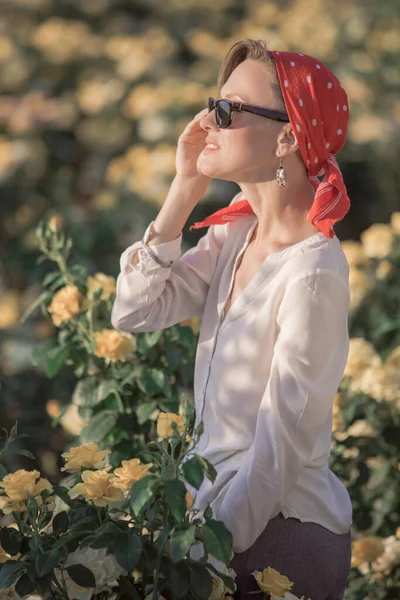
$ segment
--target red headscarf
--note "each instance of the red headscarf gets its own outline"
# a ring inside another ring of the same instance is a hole
[[[328,237],[333,238],[332,225],[343,218],[350,208],[350,202],[340,169],[334,155],[340,151],[344,144],[349,116],[349,107],[347,95],[337,78],[327,66],[313,57],[301,53],[270,51],[274,59],[286,109],[311,183],[316,191],[314,201],[307,215],[308,222],[316,226]],[[245,199],[215,212],[204,220],[191,226],[190,230],[234,220],[243,215],[254,214],[249,202]],[[321,182],[317,177],[326,174]]]

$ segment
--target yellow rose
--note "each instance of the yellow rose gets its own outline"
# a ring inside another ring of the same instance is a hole
[[[20,292],[16,290],[10,290],[5,292],[0,295],[0,329],[9,329],[13,327],[17,324],[20,317]]]
[[[73,499],[79,496],[83,496],[87,501],[92,500],[96,506],[102,507],[106,506],[111,502],[119,502],[124,500],[124,496],[122,490],[116,486],[116,479],[114,475],[103,470],[101,471],[83,471],[82,476],[83,482],[75,485],[69,492],[70,499]]]
[[[360,234],[361,242],[366,256],[373,258],[384,258],[392,252],[395,240],[395,238],[391,226],[387,224],[376,223]]]
[[[139,480],[149,473],[149,469],[153,466],[153,463],[143,464],[141,462],[138,458],[127,460],[122,460],[122,467],[116,468],[114,471],[114,475],[118,478],[115,485],[120,488],[126,490],[130,489],[134,482]]]
[[[348,263],[351,268],[362,268],[368,265],[369,259],[366,255],[364,251],[363,247],[361,243],[356,241],[349,240],[341,242],[341,247],[346,257]]]
[[[122,332],[112,329],[103,329],[95,334],[95,338],[96,346],[94,352],[96,356],[114,361],[119,360],[123,362],[129,357],[136,348],[136,341],[133,335],[126,332]]]
[[[177,423],[179,433],[182,434],[185,427],[185,423],[183,417],[174,413],[166,412],[160,412],[157,421],[157,434],[159,437],[166,438],[170,437],[173,433],[173,430],[171,424],[173,422]]]
[[[110,297],[115,295],[116,291],[116,282],[114,277],[105,275],[105,274],[98,272],[93,276],[89,276],[87,280],[87,288],[88,296],[91,298],[98,289],[102,288],[100,299],[106,300]]]
[[[352,566],[357,566],[364,562],[373,562],[385,552],[385,548],[381,538],[374,536],[364,536],[354,541],[352,545],[352,555],[351,562]]]
[[[52,486],[48,480],[40,477],[39,471],[27,471],[19,468],[16,472],[6,475],[0,483],[0,487],[6,496],[0,496],[0,508],[5,514],[9,514],[14,511],[17,512],[22,512],[26,510],[26,502],[29,496],[35,497],[39,506],[43,503],[40,493],[46,489],[52,491]]]
[[[9,554],[7,554],[0,546],[0,564],[1,564],[5,562],[11,558]]]
[[[191,494],[189,490],[187,490],[186,493],[185,497],[186,507],[188,509],[192,507],[193,503],[193,499]]]
[[[391,218],[391,226],[393,231],[396,235],[400,235],[400,212],[398,211],[397,211],[392,213]]]
[[[225,587],[224,583],[220,577],[217,576],[213,578],[212,583],[212,591],[209,597],[209,600],[224,600],[225,594]]]
[[[28,471],[20,469],[15,472],[6,475],[0,483],[0,486],[10,499],[16,501],[26,500],[30,495],[35,497],[38,495],[45,489],[52,491],[53,488],[48,480],[40,477],[39,470]]]
[[[48,225],[49,229],[54,232],[60,232],[62,228],[64,222],[63,218],[57,215],[55,215],[49,220]]]
[[[294,582],[289,581],[287,577],[282,575],[277,571],[270,567],[266,567],[262,572],[256,570],[251,573],[255,578],[259,587],[263,592],[280,596],[284,596],[286,592],[291,590]]]
[[[59,326],[62,322],[67,321],[87,308],[87,304],[84,297],[75,285],[69,285],[60,289],[54,296],[51,303],[47,309],[51,316],[54,325]]]
[[[65,460],[66,464],[60,471],[79,472],[82,467],[88,469],[98,469],[109,470],[110,466],[105,468],[107,460],[105,457],[112,452],[110,449],[100,451],[97,444],[93,443],[89,443],[74,447],[72,447],[66,452],[61,455]]]

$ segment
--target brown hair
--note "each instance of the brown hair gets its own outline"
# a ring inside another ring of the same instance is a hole
[[[225,57],[219,72],[217,84],[218,95],[220,95],[221,89],[230,76],[234,69],[242,62],[247,59],[252,59],[263,63],[267,65],[272,87],[274,91],[277,103],[276,109],[286,112],[286,108],[284,102],[274,60],[272,54],[268,51],[266,40],[256,40],[247,38],[233,44]]]

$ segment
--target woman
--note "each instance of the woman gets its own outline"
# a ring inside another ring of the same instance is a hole
[[[341,600],[350,568],[352,508],[348,491],[327,466],[330,450],[333,399],[341,381],[348,354],[348,264],[332,226],[346,214],[350,204],[340,170],[334,157],[344,144],[348,115],[347,95],[333,73],[322,62],[300,53],[268,51],[263,41],[245,40],[233,44],[221,68],[217,91],[224,101],[209,100],[209,108],[196,115],[179,137],[176,161],[177,173],[163,207],[142,238],[123,252],[112,314],[113,327],[140,333],[165,328],[195,315],[202,315],[196,359],[194,387],[197,425],[203,419],[205,430],[196,449],[216,466],[217,477],[213,485],[206,479],[195,497],[194,507],[203,511],[210,504],[216,519],[223,520],[233,535],[233,557],[230,565],[237,572],[236,598],[245,598],[248,591],[259,589],[252,573],[271,566],[294,582],[291,592],[318,600]],[[181,256],[182,228],[213,177],[236,182],[241,189],[228,206],[193,227],[211,226],[196,246]],[[326,174],[322,183],[316,176]]]

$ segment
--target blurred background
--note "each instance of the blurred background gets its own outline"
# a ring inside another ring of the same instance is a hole
[[[176,140],[194,114],[206,106],[208,97],[216,94],[216,81],[221,62],[231,45],[242,38],[267,39],[270,48],[308,53],[325,62],[339,78],[350,99],[350,118],[347,142],[338,158],[352,203],[351,210],[335,229],[341,241],[358,242],[362,233],[374,223],[388,224],[393,213],[400,210],[399,138],[400,110],[399,86],[400,4],[394,0],[283,0],[277,1],[229,0],[2,0],[0,22],[0,385],[0,424],[8,430],[18,419],[19,431],[29,435],[23,445],[34,453],[38,464],[26,457],[14,457],[12,467],[37,468],[52,481],[58,481],[60,454],[82,427],[78,413],[71,411],[54,427],[51,422],[70,399],[76,380],[67,365],[53,379],[46,377],[42,366],[33,366],[30,353],[39,342],[53,337],[56,331],[49,316],[38,310],[22,324],[19,317],[42,292],[42,281],[49,268],[48,262],[39,262],[35,229],[39,221],[57,214],[64,218],[64,228],[73,238],[74,261],[85,266],[90,273],[100,272],[117,277],[121,252],[141,236],[162,205],[175,173]],[[230,182],[214,180],[183,231],[183,252],[197,242],[204,230],[189,232],[189,225],[228,204],[239,188]],[[388,350],[400,343],[392,337]],[[363,335],[366,326],[361,324],[358,334]]]

